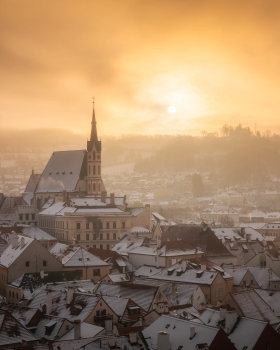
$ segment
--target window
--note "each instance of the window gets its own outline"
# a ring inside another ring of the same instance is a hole
[[[111,245],[107,244],[106,249],[109,250],[110,250],[110,246]]]
[[[30,262],[28,261],[26,261],[25,264],[26,267],[29,267],[30,266]]]
[[[107,233],[107,240],[110,240],[110,233]]]
[[[93,175],[97,174],[96,173],[96,168],[94,164],[93,169]]]
[[[23,218],[23,214],[19,214],[19,220],[21,220],[22,222]]]
[[[45,260],[43,260],[43,266],[47,266],[47,261]]]
[[[122,227],[124,230],[125,226],[125,222],[122,222]]]
[[[106,228],[109,229],[110,227],[110,223],[108,221],[106,224]]]
[[[76,228],[79,229],[81,228],[81,224],[80,223],[76,223]]]
[[[29,214],[25,214],[25,219],[28,220],[29,220]]]
[[[89,234],[86,234],[86,239],[88,242],[89,238]]]
[[[113,228],[116,229],[116,222],[113,222]]]
[[[103,249],[103,244],[100,244],[100,249]]]
[[[86,223],[86,229],[89,229],[89,223]]]
[[[77,241],[80,241],[80,234],[77,234],[76,237]]]
[[[97,234],[93,234],[93,240],[96,240],[97,238]]]
[[[93,276],[100,276],[100,269],[93,269]]]
[[[103,240],[103,235],[104,234],[100,233],[100,240]]]
[[[113,240],[116,240],[116,233],[113,233]]]

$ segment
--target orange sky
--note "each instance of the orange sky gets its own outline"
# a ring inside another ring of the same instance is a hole
[[[280,1],[262,0],[106,0],[77,1],[36,0],[0,0],[0,128],[65,128],[81,133],[89,134],[91,111],[91,96],[95,96],[99,135],[116,135],[132,133],[166,134],[189,133],[197,134],[204,130],[209,131],[218,130],[225,122],[234,125],[240,123],[263,130],[268,129],[280,133],[279,113],[280,109]],[[169,105],[174,105],[177,110],[175,114],[168,114]]]

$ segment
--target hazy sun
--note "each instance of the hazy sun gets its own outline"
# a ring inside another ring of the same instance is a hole
[[[168,107],[168,113],[171,114],[175,114],[176,112],[176,107],[171,105],[169,106]]]

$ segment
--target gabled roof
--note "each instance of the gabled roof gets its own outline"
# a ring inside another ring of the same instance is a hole
[[[148,345],[148,349],[157,349],[157,341],[159,332],[165,332],[169,334],[170,344],[172,350],[183,349],[194,350],[198,349],[198,345],[206,344],[210,347],[215,340],[216,337],[222,337],[222,341],[221,347],[213,347],[213,349],[223,349],[226,344],[228,349],[235,349],[233,345],[232,346],[222,330],[204,325],[181,319],[164,315],[162,315],[152,323],[152,324],[142,331],[142,333]],[[194,336],[190,337],[191,331],[194,330]],[[223,336],[219,334],[223,332]]]
[[[189,283],[201,285],[211,285],[215,279],[218,273],[217,271],[204,271],[191,268],[184,269],[183,264],[178,263],[168,268],[157,268],[149,266],[143,266],[139,268],[135,271],[135,276],[140,277],[144,277],[158,280],[174,282],[185,283]],[[231,277],[227,274],[225,274],[224,277],[228,278]]]
[[[231,255],[231,254],[215,235],[213,231],[207,226],[195,225],[179,224],[181,225],[174,225],[169,227],[163,231],[162,240],[163,242],[168,241],[181,241],[194,249],[198,247],[206,253],[206,256],[227,255]]]
[[[132,300],[146,311],[149,310],[158,289],[159,288],[155,286],[143,285],[134,285],[129,283],[127,284],[112,284],[103,282],[99,284],[94,293],[104,296],[112,296],[122,298],[128,298]]]
[[[17,320],[8,312],[6,311],[0,311],[0,347],[8,346],[11,347],[13,343],[14,344],[21,344],[23,340],[27,342],[32,342],[36,341],[36,338]]]
[[[104,328],[102,327],[84,322],[83,321],[80,325],[81,333],[81,339],[89,338],[93,338],[94,337],[102,332],[103,332]],[[61,342],[63,340],[73,340],[75,339],[74,334],[74,329],[73,327],[70,331],[60,338]]]
[[[86,150],[74,150],[72,151],[62,151],[54,152],[48,162],[41,176],[37,187],[36,192],[62,192],[64,191],[71,192],[75,191],[78,182],[82,173],[84,164],[86,157]]]
[[[34,193],[38,184],[41,174],[35,174],[32,172],[29,179],[24,192],[27,193]]]
[[[62,263],[64,267],[87,266],[109,266],[109,264],[104,261],[100,259],[96,256],[84,249],[79,247],[80,248],[75,248],[62,258]]]
[[[280,320],[258,294],[253,290],[230,294],[244,316],[258,320],[270,322],[272,325],[280,323]]]
[[[17,239],[17,243],[15,247],[13,247],[11,243],[8,246],[3,252],[0,257],[0,265],[5,266],[3,267],[9,268],[18,258],[32,243],[34,239],[20,235],[18,235]]]
[[[264,330],[268,323],[260,320],[252,319],[245,317],[241,317],[232,332],[229,336],[230,339],[234,344],[238,350],[242,350],[244,349],[249,350],[253,350],[258,340],[261,336]]]
[[[56,241],[57,239],[45,231],[44,231],[37,226],[29,226],[23,228],[22,232],[24,235],[34,239],[39,240]]]

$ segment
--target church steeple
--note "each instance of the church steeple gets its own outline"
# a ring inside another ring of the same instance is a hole
[[[94,103],[94,97],[93,99],[93,110],[92,114],[91,129],[91,134],[90,141],[94,141],[94,142],[98,141],[97,131],[96,122],[95,114]]]
[[[91,133],[90,140],[87,141],[87,194],[90,196],[95,196],[99,197],[105,189],[102,179],[101,174],[101,141],[98,140],[96,122],[94,104],[94,99],[93,101],[93,107],[91,127]]]

